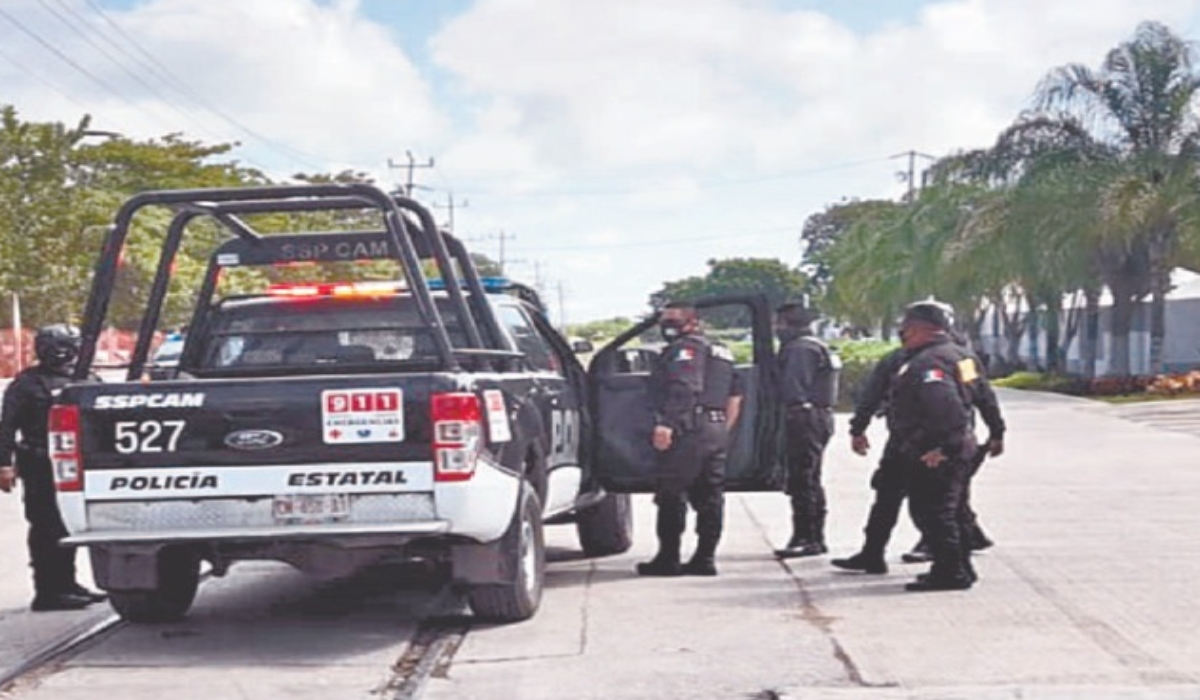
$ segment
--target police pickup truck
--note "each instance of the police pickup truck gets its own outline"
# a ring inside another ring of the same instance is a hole
[[[50,416],[51,455],[69,543],[90,548],[94,577],[120,615],[130,621],[163,621],[185,616],[197,592],[203,561],[219,576],[238,560],[279,560],[319,577],[339,577],[380,562],[417,558],[446,569],[477,616],[502,622],[528,618],[540,605],[545,563],[543,524],[573,521],[586,556],[620,554],[632,544],[631,493],[652,491],[654,479],[647,351],[636,342],[655,324],[651,315],[596,353],[586,373],[531,289],[481,280],[463,243],[437,228],[426,207],[363,184],[148,192],[133,197],[118,212],[99,259],[86,309],[76,379],[57,399]],[[727,468],[730,489],[759,490],[777,487],[779,433],[770,391],[770,317],[763,299],[701,300],[701,310],[753,328],[752,357],[738,366],[747,397]],[[149,207],[170,212],[155,276],[147,286],[138,335],[124,383],[86,384],[135,215]],[[192,309],[179,357],[157,368],[150,358],[167,302]],[[194,290],[176,279],[176,256],[186,238],[193,247],[216,239],[204,276]],[[305,233],[314,221],[339,223],[340,233]],[[281,220],[293,223],[288,232],[263,233],[264,223],[278,229]]]
[[[437,229],[425,207],[367,186],[324,185],[143,193],[120,209],[98,263],[87,308],[76,378],[86,377],[118,278],[118,263],[136,213],[149,206],[173,212],[124,383],[71,385],[61,393],[51,413],[51,452],[69,543],[89,546],[95,578],[121,616],[135,622],[181,618],[194,601],[204,560],[218,576],[237,560],[276,559],[321,577],[338,577],[382,561],[419,557],[446,566],[478,616],[502,622],[528,618],[539,606],[545,566],[543,523],[573,521],[587,556],[621,553],[630,546],[632,522],[628,494],[604,491],[596,475],[586,373],[531,290],[481,279],[462,243]],[[174,257],[201,219],[234,234],[216,247],[198,290],[173,290]],[[183,298],[195,306],[179,357],[162,368],[149,362],[165,301]],[[381,230],[263,234],[251,224],[267,215],[303,221],[317,212],[379,221]],[[221,293],[228,280],[242,280],[237,293]],[[247,293],[247,280],[263,283]]]

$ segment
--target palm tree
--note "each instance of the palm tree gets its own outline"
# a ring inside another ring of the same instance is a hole
[[[1120,165],[1102,199],[1109,222],[1102,236],[1106,244],[1098,259],[1113,297],[1112,356],[1111,372],[1129,374],[1129,333],[1136,305],[1148,295],[1152,295],[1151,368],[1161,367],[1166,297],[1181,235],[1182,212],[1188,209],[1193,195],[1200,128],[1195,109],[1200,86],[1200,78],[1193,66],[1194,46],[1175,35],[1164,24],[1149,22],[1139,25],[1132,39],[1111,50],[1097,71],[1075,63],[1053,70],[1038,88],[1037,110],[1049,121],[1076,119],[1096,142],[1112,148]]]

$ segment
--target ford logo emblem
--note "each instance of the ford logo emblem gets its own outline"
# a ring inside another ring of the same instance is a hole
[[[268,449],[279,445],[285,440],[281,433],[275,431],[255,429],[251,430],[242,430],[231,433],[224,438],[225,445],[233,449],[250,451]]]

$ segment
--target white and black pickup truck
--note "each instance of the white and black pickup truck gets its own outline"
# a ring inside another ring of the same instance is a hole
[[[383,561],[418,557],[446,567],[478,616],[503,622],[528,618],[538,609],[545,574],[543,524],[574,521],[587,556],[623,553],[632,541],[629,493],[653,488],[645,373],[621,370],[621,345],[648,327],[652,318],[597,355],[590,378],[531,290],[480,279],[462,242],[438,230],[425,207],[365,185],[307,186],[152,192],[135,196],[119,211],[100,258],[86,310],[77,379],[57,399],[50,418],[51,452],[69,543],[89,546],[95,578],[121,616],[132,621],[166,621],[186,614],[194,599],[205,560],[219,576],[238,560],[277,559],[320,577],[338,577]],[[173,213],[124,383],[85,383],[116,283],[119,259],[135,215],[145,207],[166,207]],[[214,249],[200,288],[184,292],[195,306],[179,358],[160,368],[148,360],[172,282],[175,255],[196,219],[215,222],[233,235]],[[769,410],[755,409],[764,361],[770,357],[768,338],[746,371],[754,397],[730,468],[733,488],[761,488],[770,483],[773,442]],[[331,233],[261,233],[250,224],[264,214],[293,216],[366,211],[377,217],[379,229]],[[221,293],[225,279],[263,279],[255,292]],[[743,299],[763,336],[770,336],[764,307]]]

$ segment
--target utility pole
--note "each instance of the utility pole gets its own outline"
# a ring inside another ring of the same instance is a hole
[[[434,167],[434,159],[430,157],[427,163],[419,164],[415,162],[415,159],[411,151],[406,150],[407,164],[396,163],[389,157],[387,164],[390,169],[404,168],[407,170],[407,174],[405,190],[405,196],[411,198],[414,185],[414,169],[419,168],[430,168]]]
[[[435,204],[430,205],[434,208],[444,208],[448,210],[448,229],[451,234],[455,233],[455,222],[454,215],[456,207],[461,208],[467,208],[469,205],[469,200],[464,200],[456,204],[452,190],[447,196],[447,202],[445,205]]]
[[[499,243],[499,256],[497,261],[502,275],[506,273],[505,266],[506,262],[505,253],[506,241],[511,240],[516,238],[515,234],[507,234],[506,231],[502,230],[497,233],[489,235],[489,238],[498,239]]]
[[[564,282],[560,279],[557,284],[557,292],[559,311],[559,328],[561,333],[566,334],[567,332],[567,324],[565,308],[565,297]]]
[[[925,158],[931,161],[936,160],[933,156],[910,149],[910,150],[891,156],[890,159],[907,158],[908,162],[906,177],[908,189],[906,196],[906,201],[911,204],[914,200],[916,191],[915,182],[915,162],[917,157]],[[905,176],[905,173],[900,174]]]

